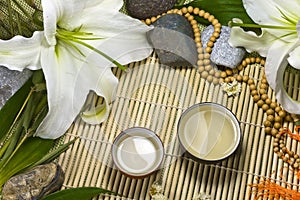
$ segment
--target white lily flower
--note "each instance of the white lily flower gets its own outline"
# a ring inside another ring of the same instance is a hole
[[[104,104],[94,110],[96,112],[85,112],[83,115],[84,120],[91,123],[100,123],[107,118],[109,111],[109,103],[113,100],[115,91],[118,81],[111,71],[111,67],[124,65],[133,62],[141,60],[149,56],[152,51],[152,47],[148,43],[146,37],[146,33],[150,28],[138,20],[129,17],[119,12],[124,0],[42,0],[43,11],[44,31],[36,31],[31,38],[25,38],[21,36],[17,36],[7,41],[0,40],[0,64],[14,70],[21,70],[28,68],[33,70],[42,69],[45,76],[48,96],[48,105],[49,109],[48,113],[36,131],[36,136],[54,139],[59,137],[65,133],[80,112],[84,104],[89,91],[93,91],[99,96],[104,97]]]
[[[265,72],[269,84],[275,92],[277,101],[279,102],[286,111],[296,114],[300,114],[300,102],[293,99],[288,95],[284,87],[283,78],[285,70],[288,64],[297,69],[300,69],[300,39],[300,0],[243,0],[243,4],[248,14],[257,25],[243,24],[242,20],[236,19],[233,20],[231,34],[229,41],[233,46],[241,46],[246,48],[248,52],[256,51],[262,56],[266,57]],[[256,27],[261,28],[262,34],[258,36],[253,32],[246,32],[238,26],[245,27]]]

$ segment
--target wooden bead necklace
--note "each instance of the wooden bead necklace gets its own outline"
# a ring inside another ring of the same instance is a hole
[[[192,27],[194,34],[194,40],[197,46],[198,56],[197,66],[200,76],[210,83],[216,84],[233,82],[235,80],[241,83],[243,82],[248,84],[253,100],[258,106],[261,109],[267,114],[267,119],[263,122],[265,133],[274,137],[273,148],[274,152],[285,162],[289,164],[294,169],[300,172],[300,156],[294,152],[288,150],[285,146],[285,137],[286,129],[282,128],[282,124],[284,121],[288,122],[292,122],[293,120],[292,116],[281,108],[276,101],[272,101],[268,96],[268,90],[269,86],[265,74],[263,73],[259,88],[255,85],[255,80],[247,75],[240,75],[239,72],[249,65],[258,64],[264,67],[265,63],[265,59],[258,57],[249,57],[244,59],[239,66],[233,69],[229,68],[222,70],[216,69],[211,65],[210,56],[215,43],[221,32],[221,25],[217,19],[211,14],[200,9],[191,7],[184,7],[180,9],[173,9],[161,15],[144,20],[147,25],[149,25],[161,17],[167,14],[178,14],[184,16],[188,20]],[[199,16],[207,20],[213,25],[214,31],[207,43],[206,48],[203,48],[201,41],[201,33],[198,24],[193,15]]]

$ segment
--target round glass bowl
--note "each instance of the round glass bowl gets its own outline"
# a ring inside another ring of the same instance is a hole
[[[155,133],[148,129],[140,127],[134,127],[125,130],[120,133],[115,139],[113,143],[112,150],[112,155],[113,161],[117,169],[120,170],[123,174],[132,178],[143,178],[148,176],[157,170],[160,166],[163,160],[164,156],[164,149],[163,144],[159,137]]]
[[[181,145],[187,153],[198,160],[212,162],[220,161],[233,154],[238,147],[241,139],[241,130],[237,119],[231,111],[221,105],[214,103],[200,103],[192,106],[183,112],[179,120],[178,127],[178,137]]]

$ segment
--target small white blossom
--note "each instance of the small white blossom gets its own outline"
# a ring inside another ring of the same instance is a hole
[[[241,89],[241,84],[235,80],[231,83],[222,83],[221,85],[223,90],[230,96],[236,95],[240,93]]]

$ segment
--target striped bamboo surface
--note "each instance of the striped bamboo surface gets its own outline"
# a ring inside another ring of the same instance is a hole
[[[201,78],[194,68],[172,68],[158,64],[158,60],[154,54],[144,61],[130,64],[127,72],[115,71],[120,81],[117,92],[116,100],[112,103],[111,113],[107,121],[100,125],[87,125],[78,118],[66,134],[65,143],[76,136],[80,138],[66,153],[61,155],[59,162],[63,168],[66,175],[64,187],[96,186],[111,190],[123,195],[123,197],[109,196],[103,196],[98,199],[151,199],[149,189],[154,182],[159,182],[163,188],[163,194],[171,200],[176,199],[181,199],[185,200],[194,199],[201,193],[211,195],[211,199],[233,200],[242,199],[253,199],[254,196],[250,189],[249,184],[258,182],[258,179],[266,177],[274,179],[280,185],[298,190],[300,185],[295,173],[280,159],[274,154],[272,145],[273,137],[264,134],[263,122],[267,115],[254,103],[247,84],[242,83],[242,92],[237,96],[229,96],[223,92],[220,85],[214,85]],[[241,146],[235,154],[222,162],[215,164],[205,164],[194,161],[181,154],[176,134],[178,120],[183,111],[193,104],[202,102],[214,102],[224,105],[234,113],[238,119],[243,133]],[[156,173],[144,179],[137,180],[126,177],[114,168],[110,153],[113,140],[122,130],[136,126],[140,126],[148,128],[156,132],[164,143],[166,153],[163,168]],[[288,85],[288,91],[296,99],[300,97],[299,84],[299,75],[293,73],[285,75],[285,81]],[[250,65],[240,72],[254,78],[258,85],[261,79],[262,69],[261,65]],[[300,150],[298,142],[287,138],[287,147],[299,154]],[[95,103],[100,100],[90,94],[88,102]],[[274,94],[270,88],[267,93],[274,99]],[[293,129],[293,123],[283,125]]]

